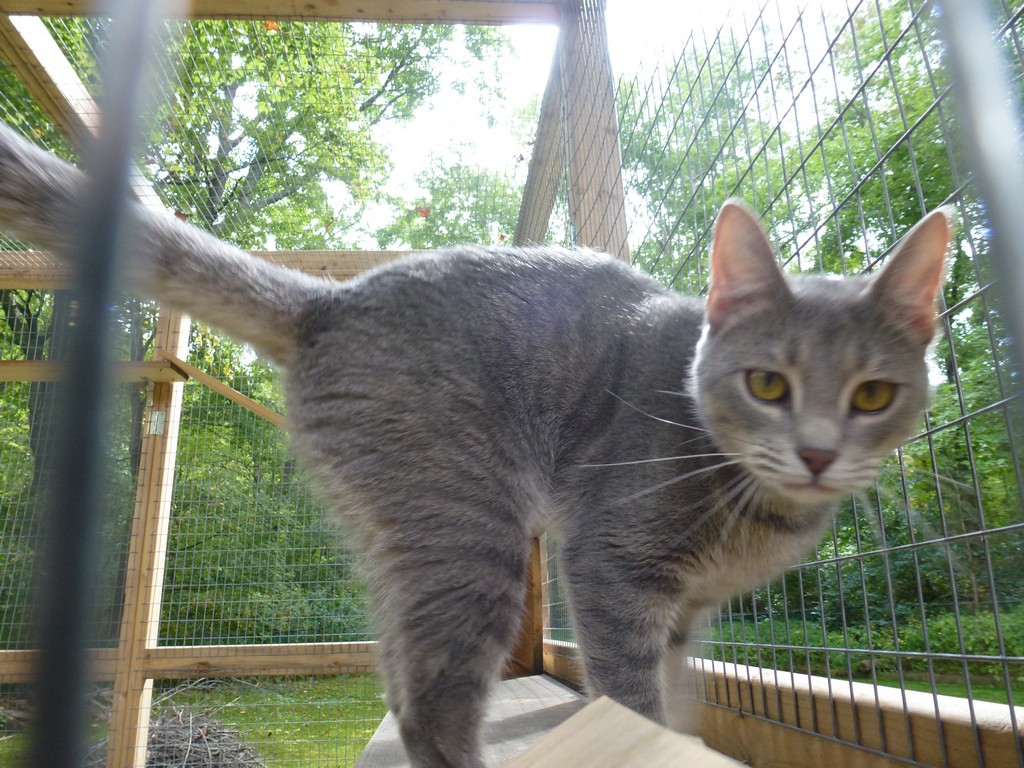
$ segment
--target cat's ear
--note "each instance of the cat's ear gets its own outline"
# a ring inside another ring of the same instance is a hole
[[[720,330],[750,313],[789,298],[790,292],[773,254],[771,245],[758,219],[738,200],[729,200],[723,206],[716,220],[710,262],[710,281],[706,307],[707,323],[712,330]]]
[[[873,278],[871,292],[881,311],[888,313],[924,343],[929,343],[935,334],[936,303],[945,275],[945,259],[952,231],[952,208],[941,208],[929,214],[914,226],[900,242],[882,270]]]

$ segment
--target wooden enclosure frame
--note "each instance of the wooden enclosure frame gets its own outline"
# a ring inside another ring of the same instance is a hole
[[[604,250],[629,261],[612,76],[603,17],[588,0],[269,0],[195,0],[192,18],[254,18],[499,24],[517,22],[555,22],[562,30],[545,93],[514,243],[525,244],[544,240],[561,179],[568,178],[570,212],[579,244]],[[163,429],[146,430],[131,533],[126,595],[118,646],[92,653],[93,677],[115,685],[107,766],[143,766],[153,680],[161,679],[272,675],[319,675],[366,671],[374,666],[374,643],[351,643],[162,647],[156,643],[183,383],[191,377],[277,424],[281,418],[187,363],[188,320],[176,312],[161,310],[153,362],[120,364],[119,377],[152,383],[147,415],[163,412]],[[705,737],[711,746],[757,765],[781,761],[792,766],[819,766],[826,759],[845,765],[897,765],[879,752],[881,745],[895,758],[961,766],[977,766],[977,750],[955,748],[968,727],[993,762],[1016,755],[1016,734],[997,715],[981,718],[952,701],[938,711],[932,695],[900,691],[901,697],[859,696],[856,689],[769,670],[709,663],[698,670],[715,703],[704,706]],[[97,109],[56,48],[38,35],[39,15],[80,15],[92,8],[81,0],[0,0],[0,50],[43,109],[75,147],[96,125]],[[517,675],[545,672],[580,684],[578,665],[559,652],[559,642],[544,639],[543,576],[539,542],[534,542],[524,626],[507,672]],[[256,254],[315,274],[344,279],[401,255],[394,252],[315,252]],[[57,288],[67,284],[68,273],[45,253],[0,253],[0,287]],[[60,372],[52,363],[0,362],[0,381],[35,381],[55,378]],[[32,678],[33,652],[0,650],[0,682],[24,682]],[[143,203],[158,204],[138,173],[133,189]],[[914,744],[932,741],[937,749],[922,755],[900,732],[915,731]]]

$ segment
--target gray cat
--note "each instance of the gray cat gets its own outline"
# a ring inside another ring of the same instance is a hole
[[[560,541],[563,575],[590,694],[606,694],[654,720],[665,721],[664,671],[700,610],[771,578],[813,548],[838,498],[870,485],[881,463],[917,426],[927,399],[926,349],[931,341],[951,222],[943,210],[923,218],[874,276],[841,279],[782,275],[759,222],[738,202],[727,202],[715,223],[708,301],[684,297],[603,254],[554,248],[462,248],[407,258],[341,284],[269,265],[176,220],[133,204],[134,256],[128,268],[131,289],[173,304],[251,344],[283,370],[293,445],[363,557],[369,581],[388,699],[414,766],[478,766],[482,704],[512,646],[521,617],[531,537],[546,529]],[[81,173],[0,128],[0,225],[24,240],[60,252],[83,177]]]

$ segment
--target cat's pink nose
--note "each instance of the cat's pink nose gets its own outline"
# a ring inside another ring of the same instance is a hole
[[[833,463],[837,456],[837,452],[832,450],[816,449],[803,449],[798,452],[798,455],[812,473],[816,476],[822,473]]]

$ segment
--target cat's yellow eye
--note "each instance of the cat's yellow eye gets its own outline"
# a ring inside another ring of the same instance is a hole
[[[748,389],[755,398],[770,402],[780,402],[786,400],[789,394],[789,385],[785,377],[776,372],[755,370],[748,372],[746,381]]]
[[[896,391],[896,387],[893,383],[881,380],[870,380],[860,384],[854,392],[851,401],[852,408],[857,411],[867,413],[879,412],[887,408],[893,401]]]

